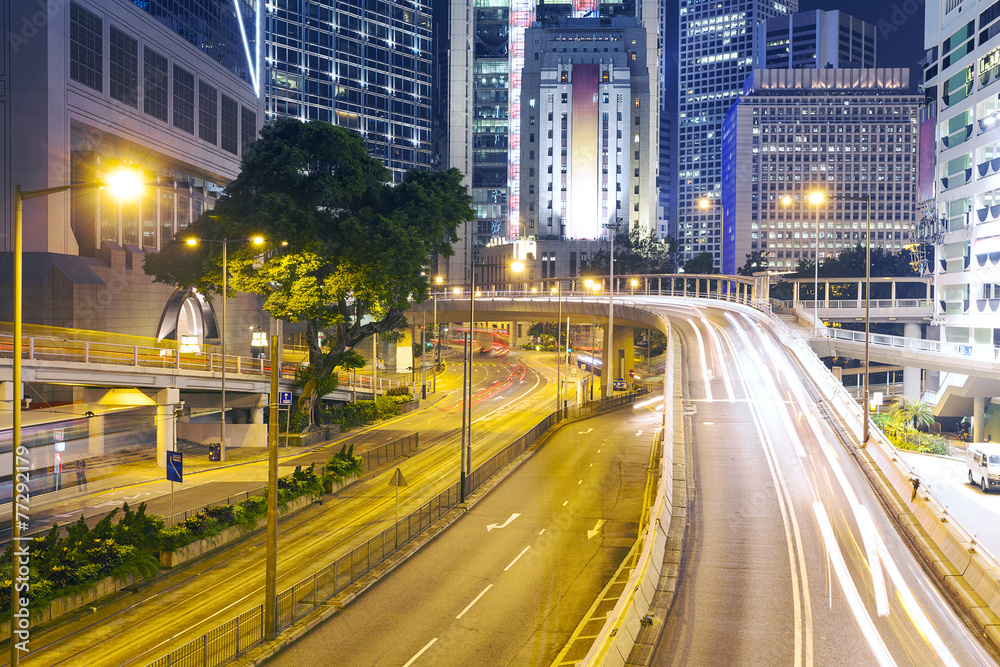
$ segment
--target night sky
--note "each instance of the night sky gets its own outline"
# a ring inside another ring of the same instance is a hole
[[[923,57],[924,2],[911,0],[800,0],[799,10],[804,11],[820,9],[825,10],[840,9],[875,26],[877,34],[876,64],[880,67],[910,67],[916,76],[918,70],[917,65]],[[920,80],[911,78],[911,85]],[[908,14],[907,10],[912,11],[917,10],[912,14]]]

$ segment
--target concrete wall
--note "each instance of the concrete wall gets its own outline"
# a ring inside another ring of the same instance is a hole
[[[264,448],[267,444],[267,426],[263,424],[234,424],[226,423],[226,430],[227,447],[257,447]],[[220,423],[213,423],[177,422],[177,437],[202,444],[218,443],[220,439]]]

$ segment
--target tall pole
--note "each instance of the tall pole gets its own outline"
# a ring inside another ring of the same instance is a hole
[[[421,313],[422,317],[421,332],[421,355],[420,355],[422,370],[422,381],[421,390],[422,398],[426,399],[426,313],[422,309]]]
[[[268,475],[265,597],[264,614],[264,631],[266,640],[273,640],[276,634],[277,528],[277,498],[278,494],[277,473],[278,449],[278,385],[280,358],[278,336],[274,335],[271,339],[271,362],[268,434]]]
[[[593,401],[593,396],[594,384],[596,377],[595,370],[596,348],[596,315],[592,317],[591,338],[591,365],[590,363],[591,380],[589,384],[590,397],[590,401]]]
[[[869,349],[870,323],[870,237],[871,197],[869,193],[866,197],[866,242],[865,309],[865,357],[864,364],[865,368],[863,398],[863,410],[864,418],[862,447],[866,446],[869,438]]]
[[[11,459],[12,491],[11,507],[12,515],[12,546],[16,555],[20,550],[21,536],[21,521],[15,491],[18,453],[21,447],[21,424],[22,420],[21,407],[22,379],[22,262],[23,258],[22,245],[22,193],[20,185],[15,185],[14,194],[14,247],[13,372],[12,376],[13,388],[13,415]],[[12,555],[10,640],[11,644],[10,664],[15,667],[19,664],[19,652],[16,630],[21,609],[18,587],[18,556]]]
[[[560,352],[561,334],[561,325],[562,321],[561,314],[561,306],[562,302],[561,289],[561,280],[556,281],[558,297],[558,308],[557,331],[555,351],[556,351],[556,366],[557,374],[556,393],[556,408],[557,420],[561,418],[560,407],[561,409],[560,394],[561,385],[560,366],[561,356]]]
[[[434,318],[434,328],[436,344],[435,363],[433,375],[432,374],[433,393],[436,393],[436,381],[438,368],[437,367],[440,362],[440,332],[437,321],[437,316],[436,293],[433,296]]]
[[[467,430],[465,462],[466,466],[465,475],[467,480],[472,471],[471,446],[472,413],[473,377],[472,371],[473,355],[474,327],[474,309],[476,293],[476,283],[475,266],[473,263],[471,274],[470,313],[469,346],[468,352],[469,356],[468,389],[468,399],[467,403],[468,407]]]
[[[814,270],[814,327],[817,327],[818,317],[818,274],[819,252],[819,224],[820,202],[816,201],[816,234],[815,247]]]
[[[610,254],[609,289],[608,345],[605,353],[604,370],[607,374],[606,391],[606,396],[610,398],[613,394],[613,389],[614,361],[613,357],[615,352],[613,340],[614,330],[613,307],[614,285],[614,243],[618,228],[618,224],[609,227],[611,231]]]
[[[221,343],[222,362],[221,385],[221,421],[220,462],[226,462],[226,350],[227,303],[228,299],[227,288],[228,278],[227,255],[227,239],[223,238],[222,243],[223,256],[222,277],[222,329],[220,333]]]

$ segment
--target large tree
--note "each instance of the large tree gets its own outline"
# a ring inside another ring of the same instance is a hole
[[[306,322],[310,365],[303,379],[303,397],[312,425],[318,413],[318,396],[330,386],[329,377],[338,365],[357,365],[359,356],[351,350],[371,334],[393,332],[406,324],[403,315],[410,299],[420,302],[427,297],[428,284],[424,272],[434,255],[451,256],[457,225],[474,217],[470,198],[457,169],[442,172],[410,171],[397,187],[389,184],[391,173],[378,160],[367,155],[359,135],[327,123],[283,119],[265,127],[243,159],[241,174],[229,185],[214,209],[200,218],[183,234],[208,239],[238,239],[260,234],[269,241],[265,252],[248,244],[229,244],[230,292],[248,292],[265,298],[264,310],[285,322]],[[183,286],[196,286],[210,295],[221,291],[221,249],[218,244],[203,244],[195,248],[175,243],[146,259],[145,270],[159,282]]]
[[[675,244],[672,239],[658,240],[653,232],[644,233],[638,228],[633,228],[626,233],[623,229],[615,235],[615,272],[618,276],[644,274],[674,273],[674,264]],[[581,272],[596,275],[604,275],[609,273],[610,255],[609,249],[603,249],[594,253],[589,261],[581,265]]]

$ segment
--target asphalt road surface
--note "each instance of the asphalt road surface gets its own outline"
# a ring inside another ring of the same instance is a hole
[[[684,549],[679,590],[655,656],[654,665],[994,665],[968,629],[953,612],[896,532],[838,435],[831,428],[806,379],[781,348],[774,328],[763,328],[751,319],[710,308],[675,307],[668,312],[684,348],[685,391],[696,487]]]
[[[627,409],[564,426],[538,451],[454,525],[365,594],[274,658],[269,664],[283,667],[328,664],[332,655],[338,665],[362,666],[403,665],[550,665],[637,538],[651,448],[662,416],[657,412]]]

